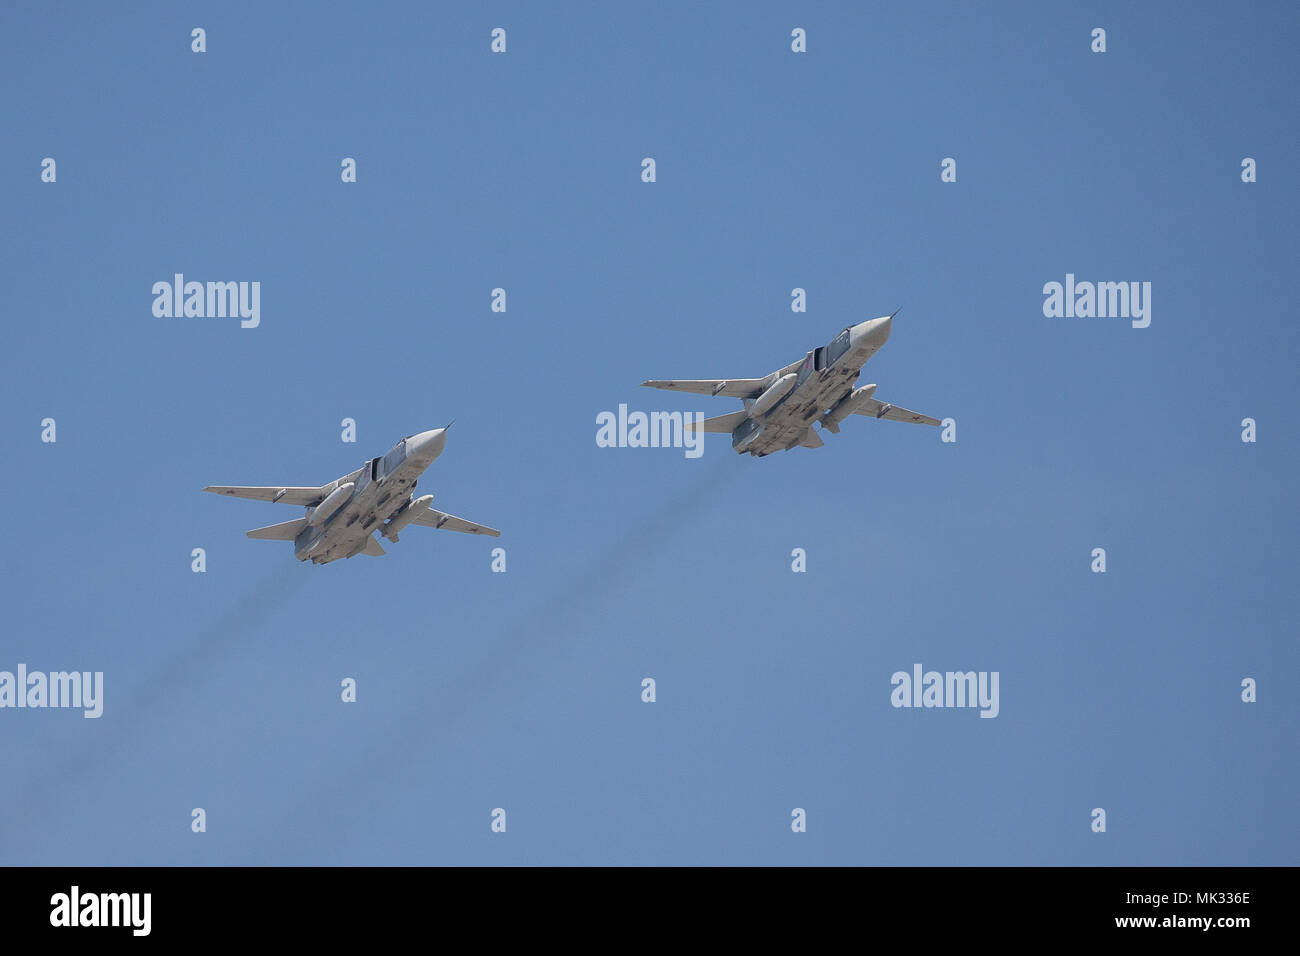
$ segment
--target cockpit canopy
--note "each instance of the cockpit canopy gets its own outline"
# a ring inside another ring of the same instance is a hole
[[[852,326],[841,331],[825,348],[824,361],[823,367],[828,367],[832,365],[849,350],[851,343]]]
[[[406,460],[406,438],[402,438],[380,461],[380,473],[375,477],[383,477],[395,471]]]

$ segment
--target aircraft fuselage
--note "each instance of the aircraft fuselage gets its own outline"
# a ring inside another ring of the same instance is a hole
[[[356,555],[373,542],[372,533],[412,505],[414,489],[420,476],[441,452],[445,442],[444,429],[434,429],[402,440],[385,455],[371,460],[356,471],[337,479],[324,489],[331,494],[351,483],[351,492],[342,494],[343,503],[321,522],[306,526],[294,540],[295,555],[299,560],[322,564]],[[308,508],[308,521],[315,510]],[[328,498],[318,508],[327,506]]]
[[[887,340],[890,333],[891,317],[871,320],[846,328],[826,345],[808,352],[802,361],[772,373],[770,389],[780,389],[786,376],[793,374],[795,379],[788,392],[765,408],[764,395],[745,400],[745,408],[751,414],[732,431],[733,450],[760,457],[801,444],[813,447],[823,444],[811,426],[825,414],[850,398],[863,366]]]

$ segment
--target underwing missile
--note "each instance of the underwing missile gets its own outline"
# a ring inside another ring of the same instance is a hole
[[[430,507],[433,500],[433,495],[426,495],[410,502],[393,517],[386,525],[382,531],[382,535],[392,541],[398,541],[398,534]]]
[[[312,527],[322,524],[349,500],[355,486],[351,481],[338,487],[332,492],[317,506],[308,519],[308,526]]]
[[[856,410],[864,400],[872,397],[877,387],[874,383],[856,389],[830,409],[820,422],[822,427],[834,433],[838,433],[840,423]]]
[[[780,378],[757,398],[749,411],[751,417],[756,418],[764,414],[791,391],[797,379],[797,373],[789,373]]]

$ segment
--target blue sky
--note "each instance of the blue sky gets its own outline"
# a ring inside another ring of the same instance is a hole
[[[104,713],[0,709],[0,862],[22,864],[1297,864],[1296,543],[1296,50],[1300,16],[1293,4],[664,4],[154,5],[6,5],[0,15],[5,131],[0,157],[7,320],[0,367],[9,498],[0,669],[104,671]],[[716,435],[697,461],[677,450],[597,448],[595,416],[606,409],[733,411],[735,402],[639,389],[645,378],[755,377],[793,361],[850,324],[900,309],[890,341],[863,372],[884,400],[958,422],[955,444],[931,429],[854,417],[822,448],[742,460]],[[298,516],[298,509],[201,495],[204,484],[321,484],[353,469],[401,437],[456,419],[446,450],[420,483],[442,509],[504,529],[500,541],[413,528],[382,558],[300,566],[286,544],[247,540],[245,530]],[[890,675],[914,666],[1000,673],[1000,714],[890,707]],[[260,281],[262,323],[154,317],[150,287],[179,271],[191,279]],[[1065,278],[1152,282],[1152,321],[1044,317],[1042,287]],[[507,53],[489,52],[491,28],[507,29]],[[357,159],[358,182],[339,182],[342,157]],[[207,29],[207,53],[190,52],[191,28]],[[940,183],[942,158],[957,159],[957,183]],[[507,573],[489,571],[495,545],[507,548]],[[1241,182],[1242,157],[1258,161],[1258,183]],[[342,678],[357,680],[358,702],[340,702]],[[494,287],[507,289],[508,312],[489,311]],[[792,288],[807,289],[807,313],[790,311]],[[1107,573],[1089,571],[1094,547],[1107,549]],[[790,52],[793,28],[806,29],[808,53]],[[1090,831],[1092,808],[1106,808],[1107,833]],[[342,419],[357,420],[357,444],[340,441]],[[40,182],[42,158],[57,160],[57,182]],[[193,807],[206,809],[207,833],[190,832]],[[1096,26],[1107,29],[1107,53],[1089,51]],[[191,573],[193,547],[206,548],[207,572]],[[1258,681],[1258,702],[1241,702],[1244,677]],[[641,702],[642,678],[657,680],[657,702]],[[490,832],[495,807],[507,810],[507,833]]]

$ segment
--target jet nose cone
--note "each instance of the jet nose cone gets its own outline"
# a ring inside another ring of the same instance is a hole
[[[892,316],[885,316],[860,323],[854,327],[854,340],[866,340],[877,347],[885,342],[889,337],[892,326]]]
[[[420,433],[408,439],[407,444],[408,455],[427,462],[431,462],[441,454],[445,446],[446,440],[446,428],[438,428]]]

